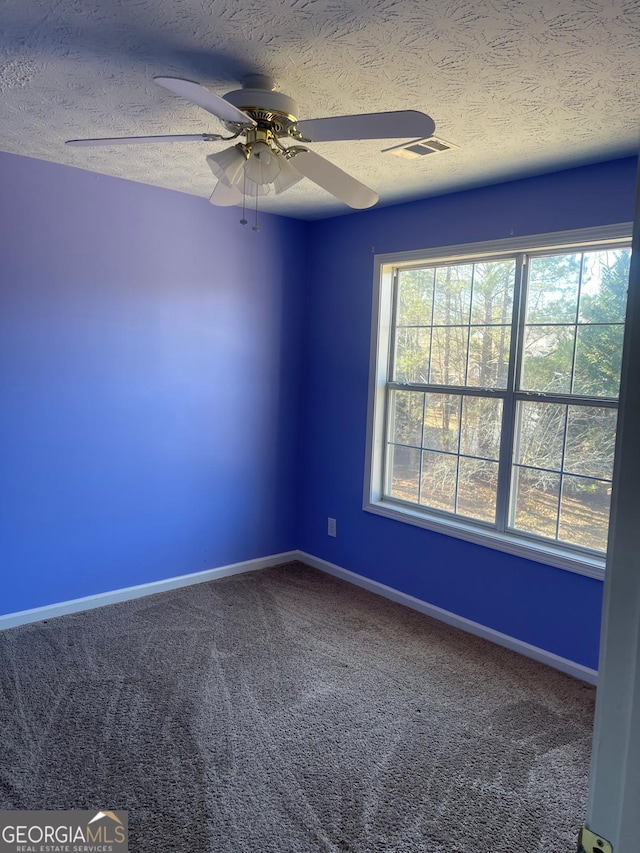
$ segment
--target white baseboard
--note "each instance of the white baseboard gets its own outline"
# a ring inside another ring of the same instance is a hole
[[[597,671],[584,666],[470,620],[376,581],[372,580],[298,549],[269,556],[228,565],[200,572],[166,579],[0,616],[0,631],[5,629],[137,598],[236,574],[258,570],[291,561],[298,560],[319,570],[337,577],[455,627],[536,660],[591,684],[597,684]]]
[[[372,580],[305,552],[299,551],[297,559],[313,567],[396,602],[409,607],[433,618],[526,656],[595,686],[597,682],[597,671],[520,640],[428,603],[376,581]]]
[[[0,616],[0,631],[6,629],[29,623],[45,620],[68,614],[92,609],[115,603],[137,598],[245,572],[253,571],[299,559],[300,551],[291,551],[237,563],[199,572],[106,592]]]

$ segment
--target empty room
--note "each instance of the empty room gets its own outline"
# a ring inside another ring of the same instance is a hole
[[[640,320],[637,178],[640,143],[640,7],[635,0],[371,0],[173,0],[4,0],[0,19],[0,851],[155,853],[638,853],[640,773],[640,534],[638,519]]]

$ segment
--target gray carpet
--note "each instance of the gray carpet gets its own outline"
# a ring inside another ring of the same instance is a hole
[[[0,638],[0,808],[128,808],[132,850],[136,853],[419,853],[575,853],[577,831],[584,818],[594,695],[594,688],[299,564],[288,564],[6,631]]]

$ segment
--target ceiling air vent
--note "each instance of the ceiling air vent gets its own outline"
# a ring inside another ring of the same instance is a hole
[[[459,146],[435,137],[414,140],[410,142],[384,149],[382,153],[389,153],[407,159],[416,159],[431,154],[443,152],[452,149],[458,149]]]

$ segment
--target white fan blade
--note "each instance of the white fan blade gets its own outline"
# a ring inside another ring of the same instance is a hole
[[[170,77],[154,77],[155,82],[174,93],[209,112],[223,121],[249,126],[257,126],[255,120],[222,98],[196,82]]]
[[[299,121],[296,126],[304,138],[314,142],[368,139],[404,138],[424,138],[432,136],[435,130],[435,124],[432,118],[425,114],[417,111],[397,111],[321,118]]]
[[[107,145],[141,143],[154,143],[196,141],[206,141],[211,139],[210,134],[161,135],[132,137],[80,139],[67,140],[65,144],[76,147],[86,146]]]
[[[225,207],[234,205],[242,202],[243,198],[242,191],[236,186],[229,187],[219,180],[209,199],[212,204]]]
[[[358,209],[368,208],[376,204],[379,199],[378,194],[324,158],[312,151],[303,149],[298,152],[290,163],[296,170],[351,207]]]

